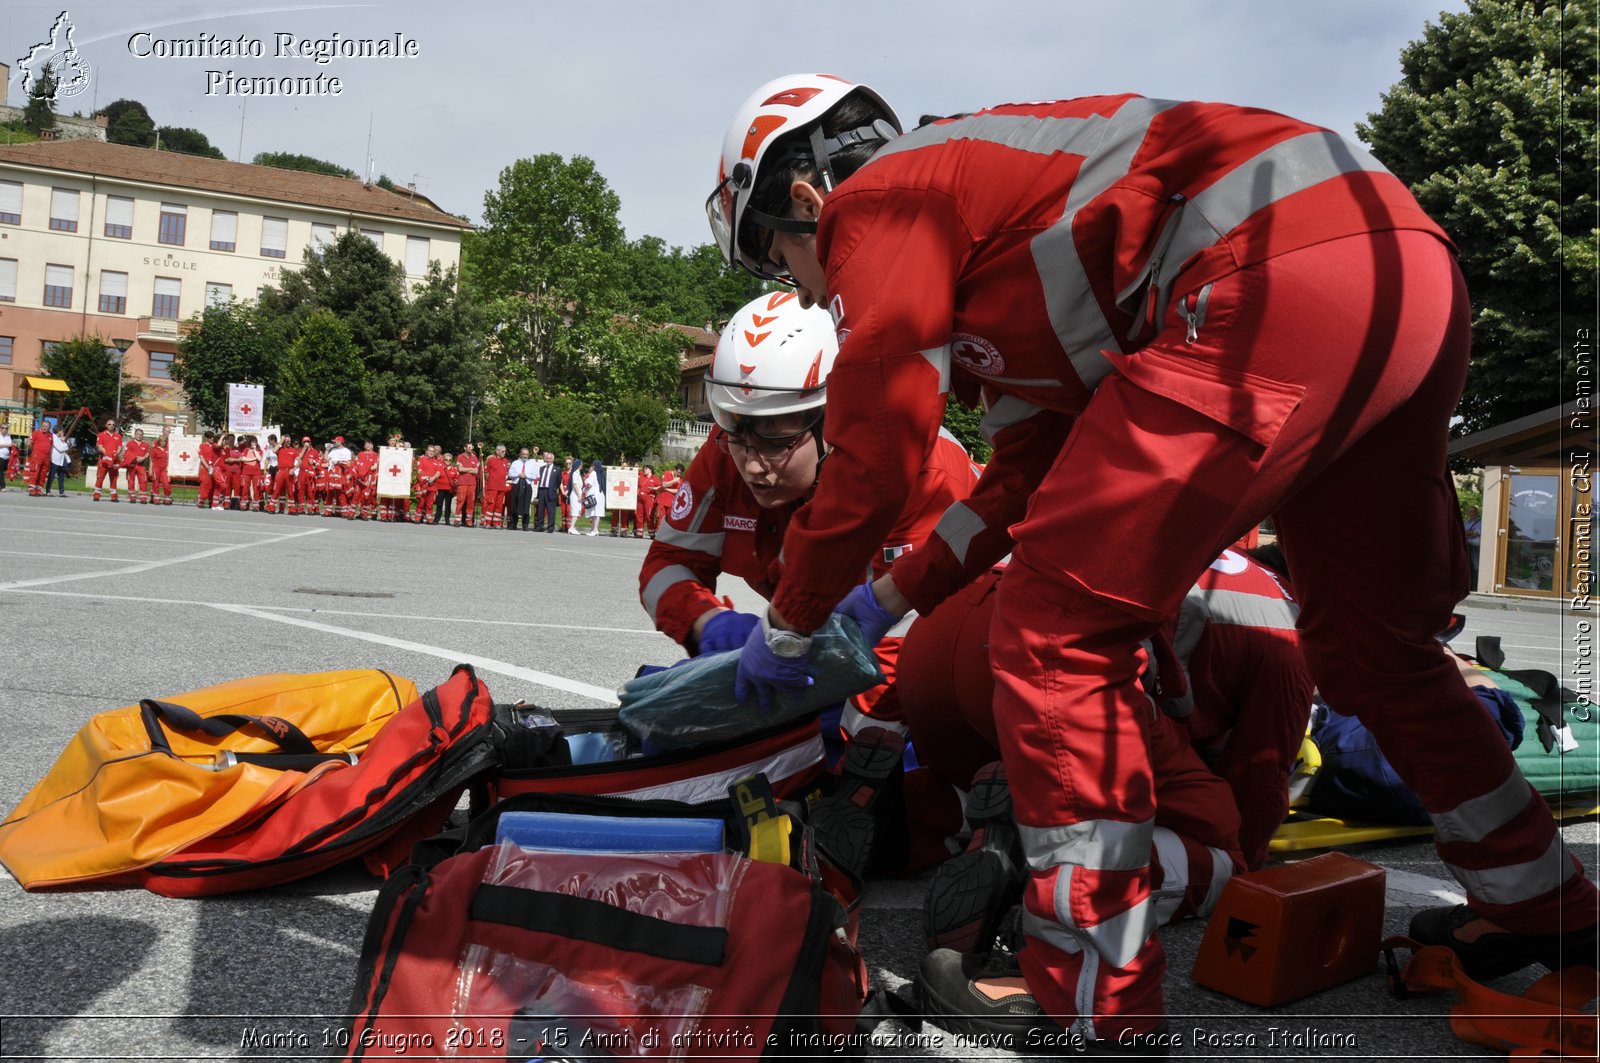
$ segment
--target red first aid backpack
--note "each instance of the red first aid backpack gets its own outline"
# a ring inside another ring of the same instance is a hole
[[[559,812],[593,816],[722,818],[734,832],[737,813],[729,800],[694,805],[573,795],[528,794],[502,802],[457,833],[419,845],[414,865],[398,870],[383,887],[367,928],[351,1004],[350,1060],[373,1058],[403,1044],[411,1055],[505,1058],[807,1058],[830,1055],[851,1041],[865,996],[866,972],[855,944],[854,884],[818,861],[809,833],[796,819],[787,863],[753,860],[735,851],[689,854],[537,853],[492,843],[500,816],[513,812]],[[686,896],[725,900],[725,909],[714,915],[675,904]],[[628,901],[641,893],[674,899],[644,914]]]

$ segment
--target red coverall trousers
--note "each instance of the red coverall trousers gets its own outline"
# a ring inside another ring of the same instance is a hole
[[[97,461],[95,490],[98,491],[104,484],[109,472],[112,496],[116,497],[118,490],[119,468],[111,456],[103,456]]]
[[[165,461],[157,461],[152,464],[150,482],[152,503],[155,499],[163,497],[169,500],[172,496],[172,492],[169,472]]]
[[[476,478],[464,479],[456,485],[455,494],[455,503],[457,511],[457,524],[463,526],[472,526],[474,522],[473,518],[477,487]]]
[[[1425,233],[1386,232],[1331,241],[1280,256],[1217,280],[1194,338],[1171,305],[1153,342],[1131,355],[1107,354],[1117,368],[1092,395],[1014,532],[1014,558],[1000,587],[989,643],[996,680],[994,715],[1032,873],[1025,895],[1023,974],[1045,1010],[1091,1038],[1152,1029],[1162,1013],[1165,958],[1155,929],[1149,863],[1156,806],[1139,644],[1175,613],[1189,586],[1222,550],[1268,514],[1274,516],[1300,598],[1302,642],[1311,672],[1330,702],[1359,717],[1436,820],[1438,851],[1482,914],[1509,929],[1545,932],[1595,921],[1597,892],[1561,842],[1545,803],[1521,777],[1508,748],[1435,639],[1468,587],[1464,534],[1445,455],[1449,420],[1463,385],[1469,345],[1469,308],[1461,276],[1447,247]]]

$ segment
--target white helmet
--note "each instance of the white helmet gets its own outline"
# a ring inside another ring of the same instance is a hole
[[[819,307],[803,307],[794,292],[778,292],[759,297],[739,310],[722,331],[706,380],[708,400],[717,424],[730,433],[739,433],[743,419],[766,417],[819,408],[825,404],[825,383],[839,350],[831,315]]]
[[[714,236],[726,261],[769,280],[788,280],[754,243],[755,232],[740,229],[746,222],[755,221],[759,230],[814,231],[814,224],[779,218],[750,208],[750,201],[764,164],[783,160],[767,157],[772,143],[820,119],[852,93],[862,93],[889,117],[827,139],[816,125],[807,144],[794,147],[784,158],[800,156],[813,160],[821,172],[826,191],[834,184],[829,160],[850,144],[891,139],[902,129],[890,106],[871,88],[827,74],[794,74],[775,79],[758,88],[740,107],[724,139],[716,185],[705,206]]]

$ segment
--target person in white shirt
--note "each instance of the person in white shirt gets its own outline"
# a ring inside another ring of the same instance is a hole
[[[8,429],[5,425],[0,425],[0,491],[5,490],[5,480],[8,473],[8,469],[14,450],[14,443]]]
[[[45,486],[45,494],[48,495],[51,482],[56,484],[59,497],[63,497],[71,459],[70,451],[71,443],[65,423],[59,425],[56,432],[51,438],[52,450],[50,467]]]
[[[511,518],[509,527],[513,529],[520,528],[525,531],[529,529],[530,507],[536,475],[537,462],[530,457],[529,448],[521,448],[518,458],[512,462],[508,471],[508,480],[511,485]]]

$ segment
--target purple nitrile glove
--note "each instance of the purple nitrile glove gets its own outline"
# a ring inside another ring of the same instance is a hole
[[[729,610],[716,612],[703,626],[698,641],[697,656],[737,650],[745,644],[751,630],[760,627],[760,618],[753,614]]]
[[[868,645],[876,646],[900,619],[884,609],[875,596],[870,580],[855,587],[835,608],[835,613],[852,619],[856,623]]]
[[[766,627],[760,623],[750,631],[741,652],[734,685],[734,696],[741,702],[746,701],[753,693],[764,712],[773,709],[775,697],[781,693],[797,694],[814,682],[807,672],[810,655],[788,658],[777,656],[768,645]]]

